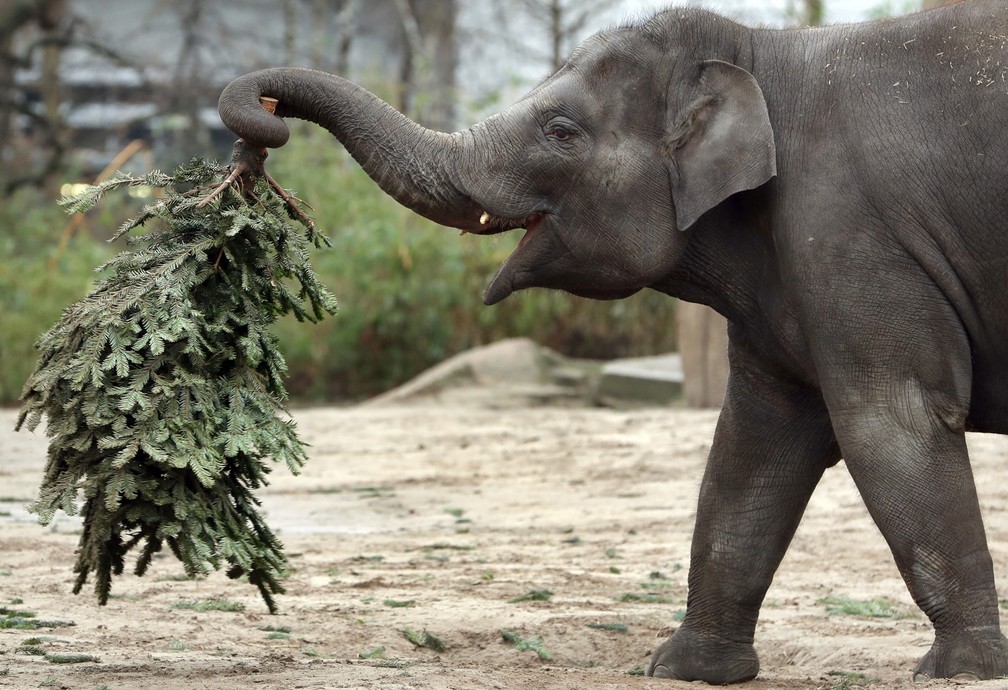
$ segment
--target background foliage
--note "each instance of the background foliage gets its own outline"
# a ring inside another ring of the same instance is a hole
[[[458,237],[457,232],[437,226],[396,205],[377,188],[327,133],[307,126],[286,146],[273,152],[266,165],[275,178],[314,205],[318,228],[331,237],[333,248],[318,251],[313,263],[321,279],[340,301],[337,316],[309,329],[293,320],[280,322],[276,329],[290,369],[289,391],[302,402],[360,398],[386,390],[460,350],[505,337],[526,336],[573,356],[598,358],[674,350],[674,301],[656,293],[643,293],[628,300],[600,303],[539,290],[519,293],[491,309],[482,305],[482,292],[490,277],[521,236],[516,232],[498,238]],[[135,209],[125,205],[99,209],[62,251],[58,246],[67,220],[60,209],[40,193],[26,188],[1,208],[0,250],[9,258],[0,264],[0,301],[4,306],[4,328],[0,330],[0,403],[14,403],[35,360],[33,341],[57,319],[63,307],[82,296],[95,279],[94,269],[116,250],[104,242]]]

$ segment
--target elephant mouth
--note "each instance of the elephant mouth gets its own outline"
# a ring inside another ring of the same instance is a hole
[[[530,286],[526,284],[533,274],[534,265],[541,261],[542,242],[536,243],[538,247],[528,248],[529,243],[543,234],[542,228],[546,219],[550,215],[548,211],[535,211],[522,218],[496,217],[485,211],[479,219],[479,225],[474,228],[461,231],[481,235],[494,235],[518,229],[525,229],[525,234],[511,254],[504,262],[490,282],[484,294],[484,303],[490,305],[499,302],[516,290]]]
[[[488,212],[484,211],[479,220],[478,225],[463,229],[462,234],[494,235],[521,228],[527,229],[526,238],[538,228],[546,214],[546,211],[535,211],[522,218],[516,218],[500,217],[492,215]]]

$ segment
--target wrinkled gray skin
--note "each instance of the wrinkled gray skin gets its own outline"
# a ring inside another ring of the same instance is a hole
[[[1008,645],[1000,630],[992,566],[964,439],[964,431],[1008,432],[1008,1],[977,0],[896,20],[812,30],[754,30],[700,10],[672,9],[641,24],[608,31],[587,40],[560,70],[506,111],[453,135],[426,131],[352,83],[330,75],[295,69],[268,70],[241,77],[221,95],[221,117],[238,135],[260,146],[280,146],[287,137],[285,125],[256,104],[260,93],[280,99],[279,115],[309,119],[329,129],[388,194],[415,211],[442,224],[486,235],[526,226],[525,236],[485,292],[487,305],[528,287],[557,288],[595,299],[621,298],[646,287],[712,306],[729,319],[731,375],[700,495],[691,559],[687,614],[677,632],[655,649],[648,674],[729,684],[756,676],[759,664],[752,643],[760,605],[822,472],[843,457],[915,600],[935,625],[935,643],[916,668],[919,677],[995,677],[1008,673]]]

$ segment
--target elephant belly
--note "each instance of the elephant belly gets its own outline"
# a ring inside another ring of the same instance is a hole
[[[990,358],[976,357],[974,363],[973,390],[970,411],[967,420],[968,428],[973,431],[991,433],[1008,434],[1008,352],[994,361]]]

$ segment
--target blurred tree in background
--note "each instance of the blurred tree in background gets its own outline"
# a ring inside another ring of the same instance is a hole
[[[517,0],[498,0],[510,7],[516,4],[520,6],[530,21],[530,25],[545,30],[549,52],[545,58],[552,71],[558,70],[591,26],[597,23],[600,16],[622,4],[621,0]]]

